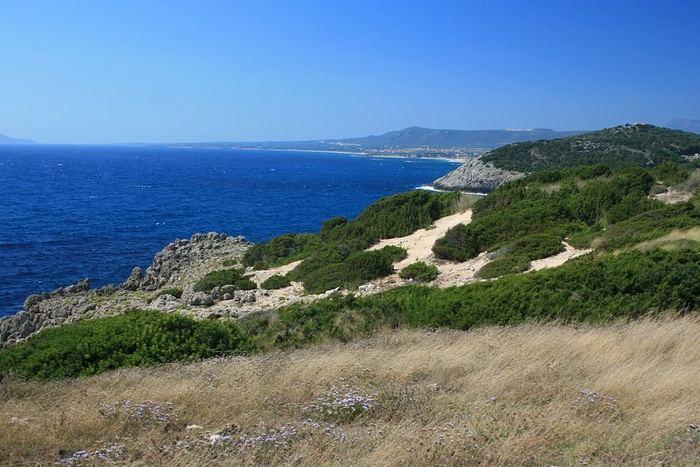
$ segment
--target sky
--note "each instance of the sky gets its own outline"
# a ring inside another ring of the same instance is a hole
[[[674,117],[700,119],[700,41],[696,24],[700,16],[700,1],[694,0],[107,0],[2,0],[0,7],[0,134],[45,143],[84,143],[246,141],[291,141],[376,135],[413,126],[469,130],[524,128],[549,128],[557,130],[595,130],[638,121],[664,126]]]

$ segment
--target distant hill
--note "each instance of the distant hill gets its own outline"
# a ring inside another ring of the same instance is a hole
[[[0,134],[0,144],[38,144],[34,141],[26,139],[22,139],[12,138],[2,134]]]
[[[526,173],[549,169],[553,169],[603,163],[612,168],[618,168],[630,165],[653,167],[667,160],[681,162],[685,160],[683,156],[700,153],[700,135],[646,124],[630,124],[550,141],[527,142],[512,144],[494,150],[481,157],[481,161],[492,164],[498,168]]]
[[[700,133],[700,120],[685,119],[677,118],[670,121],[666,126],[671,129],[681,130],[683,131],[695,133]]]
[[[700,135],[692,133],[644,124],[634,124],[616,127],[559,139],[516,143],[502,146],[466,163],[432,183],[432,187],[444,190],[457,190],[481,192],[489,192],[504,183],[524,174],[547,170],[603,163],[612,168],[620,168],[631,165],[653,167],[667,161],[682,163],[687,161],[686,156],[700,154]]]
[[[547,140],[580,134],[584,132],[580,131],[559,132],[549,129],[488,130],[454,130],[432,129],[417,127],[411,127],[403,130],[393,131],[377,136],[371,136],[332,140],[327,141],[337,144],[357,145],[366,148],[376,149],[389,148],[415,148],[419,147],[442,148],[483,148],[490,149],[517,142]]]
[[[547,140],[580,134],[584,131],[566,131],[562,132],[549,129],[487,130],[456,130],[432,129],[417,127],[411,127],[402,130],[389,132],[378,136],[374,135],[339,139],[333,139],[298,141],[238,142],[234,143],[193,143],[189,146],[254,148],[273,149],[320,150],[363,152],[367,150],[414,149],[476,149],[481,153],[507,144],[526,141]]]

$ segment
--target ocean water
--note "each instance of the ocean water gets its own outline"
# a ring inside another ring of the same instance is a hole
[[[146,269],[157,252],[176,239],[189,239],[194,233],[223,232],[259,243],[284,233],[318,232],[324,219],[341,215],[351,219],[380,197],[427,185],[457,167],[455,162],[425,159],[377,158],[334,153],[112,146],[0,146],[0,317],[20,312],[25,298],[30,294],[53,290],[90,277],[93,288],[125,282],[134,266]]]

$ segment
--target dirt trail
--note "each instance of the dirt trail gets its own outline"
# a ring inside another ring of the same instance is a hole
[[[359,290],[359,294],[371,294],[407,284],[404,280],[398,277],[398,272],[404,267],[417,261],[421,261],[438,266],[439,276],[431,285],[442,287],[456,286],[478,280],[475,275],[481,267],[489,261],[489,255],[484,253],[463,263],[456,263],[436,259],[432,252],[432,247],[437,239],[445,235],[447,230],[461,223],[468,224],[472,217],[472,210],[467,211],[438,219],[431,227],[419,230],[405,237],[382,240],[370,249],[379,249],[391,245],[407,249],[408,257],[394,266],[397,273],[361,286]],[[245,305],[245,310],[238,310],[244,314],[272,308],[285,304],[300,301],[311,301],[324,295],[307,295],[300,284],[295,283],[290,287],[280,290],[262,291],[258,293],[256,303]],[[550,267],[556,267],[577,256],[590,252],[592,250],[578,250],[565,243],[566,251],[554,256],[544,259],[533,261],[531,270],[538,270]],[[296,262],[277,268],[254,272],[254,279],[258,284],[274,274],[284,275],[300,263]],[[229,302],[222,302],[213,307],[231,310]]]

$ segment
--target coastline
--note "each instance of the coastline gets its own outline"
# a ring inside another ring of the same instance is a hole
[[[5,246],[0,253],[0,262],[14,266],[0,271],[4,286],[0,291],[0,317],[11,316],[21,311],[28,295],[56,290],[88,277],[95,288],[123,282],[135,265],[145,268],[160,249],[179,238],[188,238],[199,232],[225,232],[261,243],[284,233],[316,232],[325,220],[338,215],[356,216],[367,206],[383,197],[429,184],[454,168],[450,163],[411,160],[395,157],[374,161],[360,152],[285,150],[275,156],[273,150],[206,151],[202,148],[136,147],[95,145],[77,146],[34,145],[23,155],[10,150],[2,153],[6,161],[0,180],[6,188],[8,212],[0,239]]]
[[[338,154],[351,155],[365,157],[411,159],[420,159],[441,160],[458,163],[462,163],[469,159],[477,157],[483,153],[481,152],[471,154],[463,152],[470,148],[453,148],[449,149],[433,148],[406,148],[402,149],[396,148],[377,149],[369,148],[365,148],[358,150],[342,150],[330,148],[322,149],[306,149],[283,147],[255,146],[237,146],[233,145],[212,143],[203,145],[193,144],[164,144],[161,146],[176,149],[182,148],[193,149],[208,149],[219,150],[223,149],[247,151],[266,151],[333,154]],[[434,154],[437,152],[445,153],[440,155]]]

